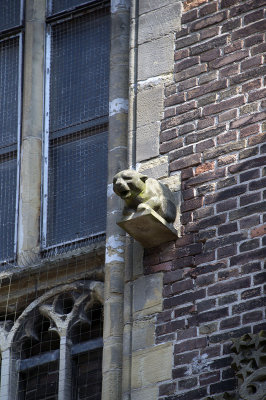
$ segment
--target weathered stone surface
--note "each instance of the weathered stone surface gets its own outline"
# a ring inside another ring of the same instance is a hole
[[[166,6],[141,15],[139,19],[139,23],[141,27],[138,39],[139,43],[141,43],[158,38],[167,34],[170,32],[174,32],[180,30],[181,12],[181,2],[174,2]]]
[[[172,345],[169,343],[165,344],[159,345],[147,350],[139,351],[133,353],[132,358],[132,388],[140,388],[147,385],[154,384],[166,380],[171,379],[172,375]]]
[[[138,320],[133,323],[132,338],[132,350],[134,351],[147,348],[148,347],[150,347],[155,344],[155,319],[153,318],[150,320],[146,320],[138,321]]]
[[[153,386],[150,387],[142,388],[141,389],[132,391],[131,398],[133,400],[153,400],[158,398],[158,388]]]
[[[159,143],[160,123],[156,122],[144,126],[138,127],[136,136],[137,140],[136,147],[136,159],[138,163],[142,161],[147,160],[153,157],[157,157],[159,154]]]
[[[168,163],[168,158],[167,156],[164,156],[153,159],[149,161],[141,163],[139,165],[138,171],[150,177],[157,179],[166,178],[168,175],[169,166]]]
[[[138,77],[139,80],[144,80],[153,77],[159,76],[173,71],[173,61],[174,56],[173,47],[173,33],[158,39],[151,42],[147,42],[139,45],[139,54]]]
[[[136,213],[130,216],[126,219],[117,223],[117,224],[138,241],[142,244],[144,248],[151,248],[167,242],[173,240],[177,240],[177,232],[173,225],[168,223],[161,217],[157,213],[152,210],[147,210],[140,213]]]
[[[139,316],[144,316],[153,314],[162,310],[162,301],[163,277],[161,273],[157,274],[148,276],[143,276],[139,278],[134,282],[133,289],[133,312]]]
[[[137,109],[137,125],[140,126],[149,124],[155,122],[162,120],[163,115],[164,93],[164,89],[163,85],[156,85],[158,86],[148,88],[140,90],[137,95],[138,108]]]

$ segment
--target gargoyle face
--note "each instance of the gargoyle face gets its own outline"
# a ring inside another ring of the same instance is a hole
[[[113,188],[114,192],[124,200],[136,197],[138,194],[144,190],[147,177],[133,170],[124,170],[115,175],[113,179]]]

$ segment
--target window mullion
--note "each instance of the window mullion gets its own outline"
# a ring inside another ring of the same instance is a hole
[[[60,350],[59,373],[59,381],[58,400],[71,400],[72,386],[72,365],[71,358],[72,360],[71,351],[71,341],[65,336],[60,336]]]

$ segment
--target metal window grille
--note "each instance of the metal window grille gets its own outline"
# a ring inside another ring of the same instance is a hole
[[[0,0],[0,31],[3,31],[11,29],[21,25],[22,21],[23,7],[23,1],[21,0]]]
[[[62,12],[67,11],[80,6],[95,2],[95,0],[48,0],[48,15],[53,15]]]
[[[18,194],[18,174],[19,172],[17,167],[19,159],[17,152],[17,147],[19,142],[20,130],[20,112],[21,106],[20,104],[21,90],[22,40],[21,33],[15,36],[6,38],[0,41],[0,235],[1,239],[0,248],[0,261],[13,259],[15,254],[16,234],[16,226]]]
[[[104,234],[105,229],[106,205],[107,157],[108,101],[109,71],[109,8],[105,6],[90,12],[50,23],[48,27],[47,48],[46,109],[46,125],[45,160],[49,161],[44,170],[44,194],[43,247],[47,248]]]

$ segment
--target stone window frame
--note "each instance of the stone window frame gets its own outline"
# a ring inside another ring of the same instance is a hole
[[[22,78],[23,70],[23,54],[24,46],[23,42],[24,38],[24,8],[25,10],[24,0],[20,0],[20,8],[19,23],[10,28],[11,27],[0,30],[0,41],[1,43],[17,37],[18,39],[18,83],[17,92],[18,100],[17,109],[18,113],[17,120],[17,142],[12,144],[5,147],[0,148],[0,155],[16,153],[15,160],[16,158],[16,184],[15,207],[14,235],[13,240],[13,254],[6,258],[10,261],[14,261],[17,249],[18,227],[18,213],[19,191],[20,162],[20,151],[21,135],[22,113],[22,94],[23,76]],[[7,261],[6,260],[0,259],[0,264]]]
[[[99,304],[103,305],[103,296],[104,284],[100,281],[89,281],[84,280],[58,286],[50,290],[35,300],[30,304],[26,308],[15,322],[6,320],[0,323],[0,350],[2,358],[1,367],[1,376],[0,397],[2,400],[17,399],[18,393],[19,372],[27,369],[27,363],[31,363],[35,361],[34,357],[24,360],[20,360],[16,354],[17,345],[26,337],[29,337],[34,332],[33,319],[28,319],[36,309],[44,316],[49,319],[51,324],[58,334],[60,338],[60,347],[59,351],[44,353],[41,358],[46,358],[45,362],[54,361],[55,356],[59,361],[59,373],[58,400],[71,400],[71,356],[99,348],[103,347],[103,340],[101,337],[77,344],[73,345],[69,339],[68,334],[74,322],[79,322],[81,316],[80,312],[85,308],[87,309],[92,308],[94,304]],[[57,298],[64,293],[71,293],[74,300],[74,304],[71,312],[64,314],[57,311],[55,307]]]

